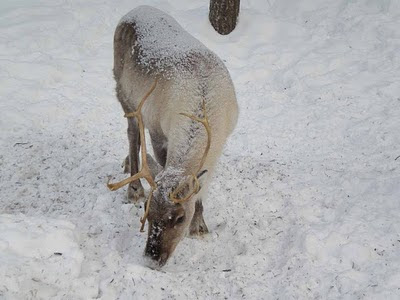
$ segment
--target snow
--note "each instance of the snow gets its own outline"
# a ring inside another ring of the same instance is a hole
[[[74,296],[81,297],[92,297],[97,295],[96,287],[91,281],[84,278],[78,278],[81,271],[81,266],[83,259],[83,254],[77,242],[78,237],[74,231],[75,226],[69,222],[52,219],[46,219],[27,217],[21,214],[9,215],[0,215],[0,249],[1,253],[0,260],[0,272],[2,280],[0,287],[0,293],[11,298],[21,298],[28,296],[35,298],[49,298],[61,293],[69,293]]]
[[[207,21],[208,12],[207,1],[120,1],[117,6],[113,1],[1,1],[0,8],[0,168],[0,298],[11,299],[133,299],[272,299],[359,299],[398,299],[400,295],[400,131],[400,1],[242,0],[238,26],[229,36],[219,36]],[[142,258],[146,235],[139,232],[141,211],[130,204],[122,204],[126,191],[109,192],[105,185],[108,175],[122,175],[121,163],[127,153],[126,124],[114,94],[112,41],[115,28],[123,15],[141,4],[148,4],[168,13],[191,34],[212,50],[225,62],[234,82],[240,106],[239,122],[220,160],[205,206],[205,220],[212,233],[200,239],[187,238],[180,243],[169,263],[160,271],[149,269]]]

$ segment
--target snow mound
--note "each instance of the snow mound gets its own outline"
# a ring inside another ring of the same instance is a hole
[[[49,298],[65,294],[94,297],[97,293],[96,287],[90,284],[88,278],[79,278],[83,256],[78,243],[74,225],[69,222],[53,219],[46,219],[27,217],[22,214],[16,215],[2,214],[0,218],[0,296],[4,296],[8,299],[23,298],[29,295],[34,298]]]

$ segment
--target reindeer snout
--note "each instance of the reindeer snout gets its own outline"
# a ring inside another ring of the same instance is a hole
[[[147,243],[144,255],[148,258],[151,259],[147,261],[149,265],[149,267],[154,268],[161,267],[165,265],[167,261],[169,256],[168,253],[162,253],[161,248],[156,245],[153,245],[149,243]]]
[[[160,247],[158,247],[153,245],[149,245],[149,242],[146,246],[145,252],[145,256],[146,256],[154,260],[158,260],[159,259],[161,255],[161,251]]]

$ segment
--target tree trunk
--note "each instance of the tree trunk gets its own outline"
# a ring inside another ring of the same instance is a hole
[[[209,19],[212,25],[217,32],[223,35],[227,35],[235,29],[239,12],[240,4],[240,0],[210,0],[210,4]]]

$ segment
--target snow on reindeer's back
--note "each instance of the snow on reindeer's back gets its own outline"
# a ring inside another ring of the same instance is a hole
[[[120,23],[130,23],[134,28],[138,39],[132,49],[132,53],[136,52],[137,58],[137,63],[143,67],[147,72],[154,71],[166,75],[172,72],[184,73],[191,72],[194,64],[190,63],[198,57],[205,58],[207,62],[224,67],[218,57],[210,50],[185,30],[169,15],[151,6],[140,6],[132,10],[121,19]]]

